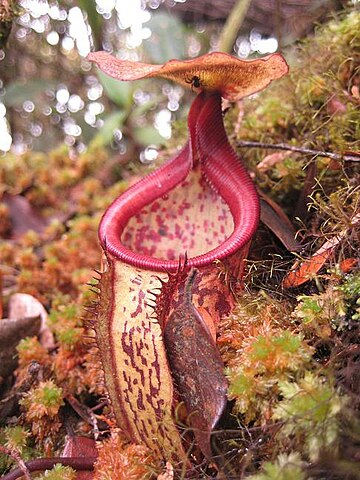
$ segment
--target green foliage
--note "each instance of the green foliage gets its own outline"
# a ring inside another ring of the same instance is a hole
[[[25,461],[33,457],[36,452],[32,449],[30,445],[31,439],[31,435],[29,431],[25,428],[18,425],[11,427],[10,426],[0,429],[0,445],[4,446],[12,451],[17,452],[21,457]],[[0,474],[4,473],[14,464],[14,460],[11,457],[0,452]]]
[[[133,105],[133,95],[137,84],[133,82],[121,82],[105,74],[98,70],[98,76],[106,94],[121,110],[109,114],[103,118],[104,124],[92,139],[89,144],[89,151],[108,146],[112,141],[115,130],[131,130],[131,134],[134,139],[139,145],[146,146],[150,144],[158,145],[164,142],[164,138],[159,133],[155,127],[149,124],[140,126],[137,125],[143,123],[144,116],[157,106],[161,99],[158,95],[152,95],[149,100],[135,107]]]
[[[119,107],[123,110],[123,114],[129,113],[132,105],[133,101],[134,84],[130,82],[121,82],[105,74],[98,69],[97,74],[107,96]]]
[[[151,62],[161,64],[168,60],[173,58],[180,59],[184,58],[186,41],[184,28],[181,22],[176,17],[165,12],[154,12],[146,26],[150,28],[152,32],[151,36],[143,42],[143,48]]]
[[[76,480],[77,476],[77,474],[75,470],[68,466],[64,466],[60,464],[56,464],[51,470],[47,470],[44,474],[35,477],[36,480]]]
[[[96,135],[92,139],[89,144],[89,148],[90,150],[104,147],[110,144],[113,138],[114,132],[117,129],[121,129],[127,116],[127,111],[113,112],[103,119],[104,123],[102,127]]]
[[[306,476],[302,468],[304,461],[303,463],[298,452],[293,452],[289,454],[280,454],[274,462],[265,462],[262,467],[262,471],[257,474],[249,476],[249,480],[305,480]]]
[[[277,435],[286,441],[290,438],[296,442],[298,448],[303,449],[311,461],[315,461],[322,450],[337,447],[336,442],[338,438],[339,427],[338,422],[338,414],[347,401],[345,397],[340,397],[327,378],[318,376],[311,372],[306,372],[303,379],[296,382],[287,381],[279,382],[279,389],[283,398],[274,410],[273,419],[286,422]]]
[[[347,312],[350,317],[353,321],[360,321],[360,272],[356,272],[347,276],[343,284],[338,287],[338,289],[344,296],[345,303],[347,308]]]
[[[255,98],[245,100],[245,116],[238,134],[240,139],[272,143],[286,143],[316,150],[341,152],[359,149],[360,127],[360,117],[358,105],[358,87],[357,83],[360,19],[359,9],[353,9],[325,25],[318,27],[314,36],[295,46],[286,54],[290,65],[290,74],[279,81]],[[316,177],[321,183],[320,196],[331,193],[339,188],[339,182],[344,178],[341,165],[334,169],[334,163],[328,158],[314,158],[287,152],[282,157],[262,171],[257,171],[258,182],[270,195],[290,210],[303,187],[306,172],[305,167],[315,162],[317,167]],[[252,149],[246,153],[247,160],[254,166],[276,151]]]
[[[39,79],[30,80],[26,82],[22,81],[15,81],[10,84],[6,89],[6,91],[1,100],[7,107],[17,107],[21,106],[25,101],[30,100],[36,102],[39,97],[43,95],[44,91],[55,87],[56,83],[55,81],[51,81],[39,78]]]
[[[29,391],[19,403],[26,409],[26,415],[28,419],[38,419],[44,416],[49,417],[53,417],[57,415],[60,408],[63,404],[63,390],[55,384],[53,380],[42,382],[36,387]]]
[[[147,126],[143,127],[135,128],[133,132],[134,137],[137,142],[142,145],[159,145],[164,143],[164,139],[160,134],[157,129],[151,126]]]
[[[330,336],[331,332],[331,327],[335,326],[341,322],[344,317],[346,312],[346,308],[343,297],[339,291],[330,285],[325,291],[320,294],[306,295],[302,295],[297,298],[298,302],[294,310],[293,314],[295,318],[300,319],[306,329],[310,331],[315,331],[318,336],[322,338]]]
[[[312,350],[304,343],[302,336],[287,330],[273,332],[271,330],[250,340],[239,357],[239,365],[227,369],[227,375],[229,379],[229,397],[235,400],[235,411],[244,414],[247,420],[256,419],[261,415],[270,414],[272,404],[276,403],[279,390],[279,384],[286,378],[292,378],[296,372],[307,365],[310,359]]]
[[[102,39],[102,33],[104,21],[103,17],[98,13],[97,8],[97,4],[93,2],[86,0],[78,0],[78,4],[83,11],[86,12],[86,17],[89,24],[91,28],[92,37],[96,48],[97,49],[101,47]]]

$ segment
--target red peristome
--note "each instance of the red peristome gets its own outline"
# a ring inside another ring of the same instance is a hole
[[[144,221],[139,221],[143,226],[134,243],[129,240],[133,234],[129,223],[131,219],[140,215],[143,209],[151,210],[158,228],[157,232],[160,237],[167,231],[160,217],[166,218],[166,212],[159,210],[159,198],[163,207],[166,202],[166,196],[176,188],[183,189],[187,183],[186,178],[197,163],[195,170],[199,169],[204,180],[214,191],[212,203],[216,202],[217,193],[222,197],[223,207],[219,203],[217,217],[219,226],[213,225],[211,230],[214,239],[210,241],[207,249],[205,244],[203,250],[191,255],[192,246],[191,241],[185,242],[181,238],[180,247],[183,251],[177,249],[177,257],[181,254],[188,253],[188,267],[198,267],[208,265],[215,261],[227,258],[248,244],[256,230],[259,219],[259,204],[257,192],[246,170],[228,142],[222,119],[221,102],[220,94],[200,94],[194,101],[189,114],[189,125],[190,141],[178,155],[131,187],[110,206],[103,217],[99,231],[100,240],[105,251],[128,264],[147,269],[158,271],[176,272],[178,265],[178,258],[169,258],[162,250],[160,258],[156,254],[156,231]],[[180,234],[181,228],[188,229],[185,218],[178,218],[178,224],[172,231],[173,236]],[[233,226],[229,231],[229,226],[222,228],[227,216],[227,208],[231,212]],[[147,251],[144,245],[148,234],[154,242],[155,248]],[[178,214],[182,207],[185,216],[186,209],[193,206],[186,203],[186,197],[181,205],[177,205]],[[201,215],[206,230],[206,221],[213,222],[213,218],[206,218],[206,210]],[[203,194],[209,198],[209,193],[205,184]],[[193,231],[190,235],[196,241],[197,232]],[[188,218],[189,225],[194,223],[192,218]],[[200,212],[204,204],[199,200]],[[174,250],[168,245],[169,255]]]

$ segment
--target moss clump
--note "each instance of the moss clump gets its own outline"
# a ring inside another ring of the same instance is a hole
[[[44,474],[35,477],[36,480],[76,480],[77,476],[77,472],[70,467],[57,464],[50,470],[45,471]]]
[[[111,437],[103,442],[99,450],[99,455],[95,465],[94,480],[113,480],[114,471],[116,474],[117,480],[148,480],[154,477],[154,473],[159,470],[159,466],[147,447],[133,444],[127,445],[117,430],[113,430]]]
[[[278,438],[285,443],[302,450],[309,460],[316,461],[322,451],[336,448],[339,440],[339,413],[346,404],[347,398],[339,396],[334,388],[331,379],[316,375],[311,372],[306,372],[303,379],[296,382],[280,382],[279,387],[282,398],[274,410],[273,419],[285,422],[278,434]]]
[[[54,417],[58,414],[59,410],[63,403],[63,397],[61,388],[57,387],[53,381],[49,381],[45,382],[41,382],[38,387],[29,391],[24,397],[20,404],[26,409],[26,416],[29,421],[34,418],[39,419],[43,417]]]
[[[270,331],[267,327],[265,331],[245,342],[237,359],[238,366],[227,369],[227,374],[230,382],[229,391],[230,399],[236,399],[235,411],[244,414],[246,421],[259,421],[262,417],[271,417],[273,405],[278,401],[280,382],[287,378],[292,378],[298,371],[307,367],[312,351],[303,341],[302,336],[287,330]]]
[[[31,434],[28,429],[18,425],[17,426],[7,427],[0,429],[0,445],[1,445],[10,450],[17,453],[22,458],[25,460],[30,459],[33,453],[31,446]],[[14,461],[11,457],[4,454],[0,451],[0,471],[5,471],[14,465]]]
[[[360,12],[355,8],[315,30],[315,35],[286,53],[290,66],[290,74],[253,99],[246,100],[244,119],[238,133],[238,139],[270,143],[284,143],[317,150],[343,153],[359,150],[360,142],[359,86],[358,75],[360,64],[359,56],[360,42]],[[316,158],[286,151],[273,165],[269,164],[266,171],[257,169],[256,165],[268,155],[274,154],[275,150],[253,149],[246,153],[246,158],[255,168],[259,184],[275,199],[289,209],[297,199],[303,186],[306,171],[313,162],[317,168],[316,177],[321,180],[322,189],[326,191],[336,189],[343,174],[343,168],[349,166],[323,157]]]
[[[280,454],[274,462],[265,462],[260,473],[247,477],[252,480],[305,480],[306,476],[302,468],[304,464],[300,456],[297,452],[292,452],[289,454]]]
[[[43,446],[48,453],[52,452],[55,438],[62,425],[59,415],[59,411],[64,402],[62,389],[56,385],[54,381],[48,380],[49,381],[40,382],[38,386],[30,389],[23,397],[20,403],[25,413],[25,421],[29,426],[33,435],[39,444]]]

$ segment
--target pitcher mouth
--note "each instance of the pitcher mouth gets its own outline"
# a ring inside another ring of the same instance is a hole
[[[190,140],[181,152],[158,169],[138,182],[117,198],[104,214],[99,229],[100,241],[105,251],[123,262],[141,268],[159,271],[175,272],[179,264],[178,258],[172,260],[166,259],[166,255],[148,255],[126,245],[122,238],[131,219],[140,213],[143,208],[158,200],[182,184],[195,167],[200,169],[202,177],[225,203],[232,218],[233,228],[220,240],[218,245],[194,256],[184,247],[179,249],[177,257],[187,253],[189,267],[199,267],[210,265],[217,260],[222,260],[232,255],[248,244],[256,230],[259,219],[259,203],[256,189],[241,162],[229,144],[222,120],[221,99],[219,94],[206,95],[202,93],[194,100],[189,116],[189,128]],[[216,244],[216,240],[208,243]]]

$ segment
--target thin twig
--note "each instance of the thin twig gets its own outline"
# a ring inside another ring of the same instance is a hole
[[[26,466],[24,461],[21,457],[20,453],[14,449],[11,449],[4,446],[0,445],[0,451],[5,454],[9,456],[14,460],[16,461],[19,467],[17,471],[22,474],[19,476],[24,476],[26,480],[31,480],[30,472],[28,468]]]
[[[261,142],[245,141],[239,141],[235,144],[240,148],[244,148],[251,147],[265,149],[273,149],[291,151],[305,154],[306,155],[311,155],[331,158],[332,159],[342,161],[340,160],[356,162],[360,162],[360,155],[352,155],[344,154],[346,155],[330,152],[322,151],[300,147],[295,146],[282,143],[274,144],[265,143]]]

